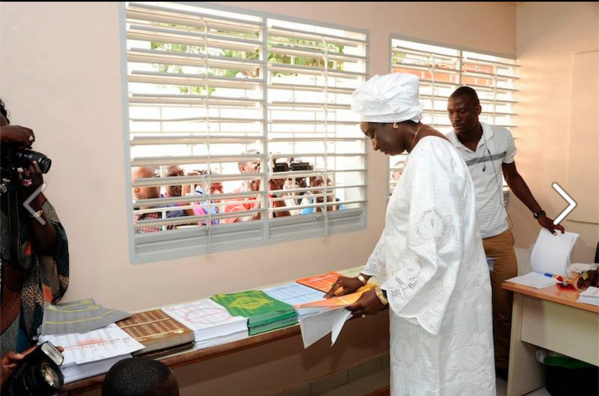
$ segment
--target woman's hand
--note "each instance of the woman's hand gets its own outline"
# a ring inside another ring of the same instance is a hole
[[[364,317],[367,315],[373,315],[384,309],[385,306],[378,297],[374,288],[372,288],[362,294],[358,300],[353,304],[345,308],[352,312],[352,318],[360,317]]]
[[[43,174],[36,161],[34,161],[26,168],[22,169],[18,174],[19,182],[18,187],[21,198],[23,202],[27,200],[33,194],[43,185]],[[30,203],[30,205],[35,211],[40,210],[43,203],[41,200],[41,194],[38,194],[38,196],[33,198]]]
[[[335,296],[339,296],[354,293],[363,286],[362,282],[356,277],[351,277],[340,276],[332,286],[330,290],[325,294],[324,298],[330,298]]]
[[[2,144],[9,143],[14,143],[21,147],[26,148],[30,148],[32,144],[35,140],[35,136],[32,130],[28,128],[18,125],[8,125],[0,127],[0,141]]]

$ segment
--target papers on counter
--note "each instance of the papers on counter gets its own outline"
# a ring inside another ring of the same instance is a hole
[[[50,341],[54,345],[64,347],[64,361],[60,367],[65,377],[65,384],[105,372],[115,363],[132,355],[130,353],[143,349],[142,345],[113,323],[104,328],[80,334],[69,334],[40,336],[40,342]]]
[[[209,299],[205,299],[192,302],[167,306],[162,309],[165,313],[181,323],[185,326],[194,331],[196,346],[207,347],[245,338],[248,336],[247,318],[239,316],[232,316],[224,307]]]
[[[580,293],[579,298],[577,301],[583,303],[599,306],[599,288],[591,286],[589,286],[586,290]]]
[[[558,280],[552,277],[548,277],[543,274],[538,273],[533,271],[527,274],[506,280],[506,281],[532,287],[539,289],[549,286],[553,285],[559,282]]]
[[[84,333],[103,328],[110,324],[131,316],[129,313],[113,309],[105,308],[100,305],[95,303],[93,299],[85,299],[66,303],[60,303],[55,305],[49,304],[44,307],[44,317],[41,329],[41,335],[50,335]]]

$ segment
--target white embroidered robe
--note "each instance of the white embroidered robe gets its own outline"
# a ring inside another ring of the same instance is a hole
[[[456,150],[449,142],[437,137],[425,137],[415,147],[388,204],[385,229],[363,272],[375,276],[380,280],[390,302],[391,368],[391,395],[437,395],[476,396],[495,395],[495,380],[492,335],[492,317],[490,280],[481,238],[476,221],[474,188],[468,169]]]

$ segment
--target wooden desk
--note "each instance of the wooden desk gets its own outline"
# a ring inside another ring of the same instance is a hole
[[[556,285],[538,289],[505,281],[501,287],[514,292],[509,368],[507,391],[507,396],[520,396],[540,387],[545,383],[543,367],[536,359],[536,348],[540,347],[569,356],[594,365],[599,365],[599,307],[577,302],[578,291],[561,290]]]

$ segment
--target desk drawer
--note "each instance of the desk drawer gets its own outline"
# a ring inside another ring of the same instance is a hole
[[[522,341],[578,359],[594,365],[599,365],[599,314],[564,305],[526,296],[524,296],[524,302],[522,330]]]

